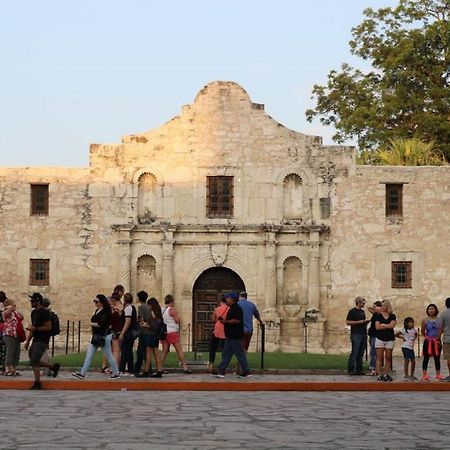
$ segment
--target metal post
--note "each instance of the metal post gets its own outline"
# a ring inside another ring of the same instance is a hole
[[[66,333],[66,341],[65,352],[66,356],[68,354],[69,340],[69,330],[70,324],[69,320],[67,320]]]
[[[72,352],[74,352],[75,348],[75,323],[73,320],[72,325]]]
[[[54,354],[54,350],[55,344],[54,342],[55,338],[56,337],[52,336],[52,348],[51,355],[53,358]]]
[[[304,352],[307,353],[308,353],[308,340],[307,325],[308,327],[306,320],[304,322]]]
[[[80,352],[80,346],[81,342],[80,344],[81,338],[81,321],[78,321],[78,349],[77,349],[79,354]]]
[[[264,368],[264,362],[265,344],[265,328],[264,326],[259,328],[261,328],[261,354],[260,367],[262,371]]]

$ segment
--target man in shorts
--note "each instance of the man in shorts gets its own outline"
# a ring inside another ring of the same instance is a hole
[[[450,297],[445,300],[446,309],[439,317],[439,321],[441,328],[440,332],[442,336],[443,348],[443,356],[445,360],[447,360],[448,369],[450,374],[450,301]],[[442,381],[450,382],[450,375]]]
[[[31,324],[27,329],[29,333],[24,345],[25,350],[29,350],[29,358],[34,374],[35,381],[30,389],[43,389],[40,381],[41,367],[45,367],[52,370],[54,378],[57,376],[60,369],[60,363],[51,364],[41,361],[48,347],[51,335],[51,318],[50,311],[43,306],[43,296],[39,293],[33,293],[30,297],[31,305],[33,309],[31,313]],[[32,345],[29,344],[32,339]]]
[[[175,310],[174,305],[175,301],[173,295],[166,295],[165,300],[165,306],[162,312],[162,316],[167,328],[167,334],[166,339],[162,341],[162,345],[163,349],[162,354],[162,362],[164,366],[171,345],[174,347],[179,361],[182,366],[184,373],[191,374],[192,370],[188,367],[182,347],[180,340],[180,329],[181,319],[177,311]]]

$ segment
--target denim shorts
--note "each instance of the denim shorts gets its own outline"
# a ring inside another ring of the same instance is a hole
[[[49,345],[45,342],[35,341],[33,341],[30,347],[28,352],[30,361],[30,366],[35,367],[39,366],[43,355],[47,349]]]
[[[415,359],[415,354],[414,350],[408,348],[402,347],[402,351],[404,358],[404,359],[414,361]]]

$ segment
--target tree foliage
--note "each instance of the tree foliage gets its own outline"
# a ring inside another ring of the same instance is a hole
[[[336,127],[335,141],[340,142],[353,138],[357,138],[360,149],[375,149],[388,146],[391,139],[405,139],[416,138],[425,142],[434,142],[434,147],[450,160],[450,0],[399,0],[397,7],[374,10],[369,8],[364,11],[365,20],[353,29],[350,47],[352,53],[371,63],[372,69],[367,73],[343,63],[340,71],[333,70],[328,75],[327,85],[315,85],[312,91],[317,105],[305,113],[310,122],[318,116],[322,124]]]
[[[446,164],[444,157],[435,151],[434,142],[424,142],[416,138],[408,139],[395,138],[390,140],[389,144],[385,147],[371,151],[367,150],[361,151],[357,156],[357,163],[368,165],[395,165],[412,166],[435,165],[442,165]]]

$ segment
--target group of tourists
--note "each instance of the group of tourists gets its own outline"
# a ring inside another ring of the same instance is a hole
[[[345,323],[350,326],[351,351],[348,361],[348,375],[364,375],[363,366],[363,358],[367,345],[367,339],[369,338],[370,352],[369,375],[377,376],[378,381],[392,381],[392,355],[395,344],[396,338],[402,341],[401,348],[404,360],[404,381],[414,381],[419,379],[415,376],[415,353],[414,348],[420,332],[423,338],[422,357],[423,355],[421,381],[431,381],[428,371],[429,361],[433,357],[435,368],[435,380],[450,382],[450,376],[444,377],[441,372],[440,356],[442,351],[450,372],[450,297],[445,300],[445,311],[440,314],[437,305],[432,303],[426,307],[425,316],[421,321],[419,332],[416,328],[414,318],[406,317],[401,328],[396,331],[397,319],[389,300],[377,301],[367,309],[372,316],[368,319],[364,309],[366,302],[365,298],[357,296],[355,300],[355,307],[349,310]]]
[[[186,361],[180,339],[181,319],[175,307],[175,301],[173,295],[166,295],[162,309],[156,298],[148,296],[147,292],[141,291],[136,294],[139,305],[135,307],[132,294],[124,290],[123,286],[117,284],[109,298],[102,294],[97,294],[93,301],[95,309],[90,320],[91,334],[82,368],[71,375],[78,379],[85,379],[96,351],[100,348],[103,354],[101,372],[113,379],[133,375],[139,378],[161,378],[166,371],[164,365],[171,346],[175,349],[181,367],[186,374],[193,373]],[[0,290],[0,369],[2,374],[8,376],[19,376],[17,369],[19,363],[21,342],[28,353],[34,376],[34,382],[31,389],[41,389],[41,371],[46,370],[49,376],[56,377],[60,369],[60,363],[50,364],[48,350],[51,337],[59,333],[59,324],[56,332],[49,300],[37,292],[29,296],[32,308],[30,325],[24,328],[23,323],[24,315],[17,310],[15,302],[7,297],[5,293]],[[216,323],[211,337],[208,368],[210,374],[223,378],[233,355],[238,359],[237,375],[244,378],[251,376],[246,356],[253,332],[253,321],[254,317],[264,326],[256,306],[248,300],[246,292],[232,292],[223,295],[211,318]],[[216,371],[214,367],[216,353],[219,348],[222,352],[222,359]]]
[[[137,309],[133,303],[133,295],[125,291],[122,285],[117,285],[109,298],[99,293],[93,301],[95,310],[91,318],[92,337],[88,345],[85,359],[82,368],[72,374],[75,378],[84,379],[90,367],[95,352],[100,348],[103,353],[101,372],[109,374],[111,379],[133,375],[140,378],[161,378],[164,372],[164,364],[171,345],[174,348],[184,373],[193,373],[187,364],[180,340],[180,329],[181,319],[175,308],[175,301],[173,295],[166,295],[163,309],[156,298],[148,296],[147,292],[141,291],[136,294],[139,304]],[[136,360],[134,356],[134,350],[136,341]],[[162,343],[162,351],[158,348]]]

